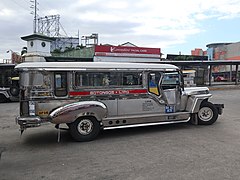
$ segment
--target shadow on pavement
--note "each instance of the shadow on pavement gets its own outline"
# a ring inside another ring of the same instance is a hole
[[[190,129],[196,127],[188,123],[180,123],[178,124],[161,125],[155,126],[136,127],[130,128],[117,129],[109,130],[105,130],[101,132],[100,133],[95,141],[107,139],[116,139],[122,137],[136,136],[146,134],[151,134],[160,132],[163,133],[163,132],[179,130],[184,129]],[[61,130],[60,142],[58,143],[58,131],[54,129],[49,130],[51,129],[39,132],[35,131],[34,133],[32,132],[27,132],[29,133],[24,132],[21,138],[21,141],[26,145],[37,146],[41,146],[54,144],[60,144],[77,142],[72,139],[72,138],[69,132],[64,130]]]

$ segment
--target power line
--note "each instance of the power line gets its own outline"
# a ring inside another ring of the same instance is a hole
[[[32,0],[20,0],[27,6],[25,7],[29,8],[30,11],[31,8],[31,3],[34,3],[30,1]],[[37,13],[37,17],[38,15],[41,16],[39,14],[42,12],[38,11]],[[39,7],[39,3],[38,2],[38,7]],[[39,8],[38,8],[38,9],[39,9]]]
[[[68,36],[65,30],[59,20],[61,16],[57,15],[44,15],[40,16],[39,5],[38,1],[36,0],[21,0],[22,3],[20,3],[15,0],[13,0],[14,3],[19,6],[25,10],[29,10],[28,8],[32,9],[31,13],[29,13],[33,15],[33,32],[36,33],[36,32],[41,33],[52,36],[63,36],[67,37]],[[63,34],[60,34],[60,30],[62,30]],[[43,7],[42,4],[41,7]],[[24,6],[25,5],[27,6]]]
[[[12,2],[16,4],[18,6],[24,9],[25,10],[29,10],[27,8],[20,3],[16,2],[18,1],[12,0]]]
[[[39,3],[39,8],[43,11],[45,12],[44,15],[45,13],[46,15],[46,11],[47,11],[52,8],[48,7],[44,6],[46,5],[40,4]]]
[[[29,1],[25,0],[22,0],[22,1],[26,6],[27,8],[29,5]]]

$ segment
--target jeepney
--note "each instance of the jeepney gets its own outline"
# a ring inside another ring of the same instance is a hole
[[[44,124],[53,123],[58,129],[63,123],[67,125],[71,135],[76,141],[89,141],[95,139],[101,130],[165,124],[185,122],[191,122],[195,124],[206,125],[212,125],[217,119],[219,114],[222,114],[223,104],[214,104],[209,101],[211,95],[207,87],[184,87],[184,83],[183,76],[180,69],[174,65],[164,64],[129,63],[89,62],[35,62],[33,63],[23,63],[16,66],[16,70],[18,70],[20,75],[20,115],[16,117],[16,121],[20,126],[22,133],[26,128],[38,127]]]
[[[1,64],[0,62],[0,103],[2,103],[12,101],[18,101],[19,86],[18,85],[18,77],[19,79],[17,72],[14,71],[15,64]]]

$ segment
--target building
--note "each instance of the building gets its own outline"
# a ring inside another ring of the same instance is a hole
[[[206,45],[208,49],[207,48],[208,54],[208,55],[210,58],[210,60],[240,60],[240,42],[235,42],[237,43],[214,43]]]
[[[208,57],[207,56],[195,55],[183,55],[171,54],[167,54],[167,55],[166,59],[172,61],[207,61],[208,59]]]
[[[236,42],[234,43],[212,43],[205,46],[208,48],[207,50],[209,60],[240,60],[240,42]],[[235,71],[235,67],[229,66],[225,66],[221,65],[223,66],[214,66],[213,69],[213,73],[217,74],[214,76],[220,75],[224,77],[225,79],[229,79],[232,75],[231,74],[232,71]]]
[[[131,43],[128,42],[118,46],[106,45],[97,45],[95,46],[94,55],[94,61],[109,62],[151,62],[149,63],[156,62],[160,62],[161,58],[161,50],[162,49],[158,48],[140,47],[136,46]]]
[[[151,62],[149,63],[156,62],[160,62],[161,58],[161,49],[157,48],[139,47],[129,42],[126,42],[126,43],[116,46],[108,44],[102,45],[96,45],[89,47],[81,47],[70,50],[72,51],[58,52],[52,52],[51,54],[52,56],[45,57],[46,61],[85,61],[106,62]]]
[[[194,56],[207,56],[207,51],[205,51],[200,48],[196,48],[193,50],[191,50],[191,55]]]
[[[79,61],[112,62],[147,62],[151,63],[156,62],[160,62],[161,58],[161,49],[159,48],[139,47],[129,42],[127,42],[121,45],[116,46],[110,45],[101,45],[95,44],[98,42],[96,38],[98,37],[96,33],[94,37],[95,39],[94,44],[87,44],[86,46],[80,46],[74,47],[72,46],[66,51],[67,46],[63,52],[60,50],[51,52],[50,50],[52,42],[59,42],[55,45],[60,44],[61,40],[62,39],[58,39],[35,33],[30,35],[22,37],[20,38],[27,41],[27,53],[24,54],[24,61],[28,62],[47,61]],[[68,44],[73,45],[71,43],[73,39],[65,39]]]
[[[30,35],[21,37],[21,39],[27,41],[27,53],[26,53],[23,55],[25,63],[26,62],[33,62],[46,61],[44,57],[47,56],[51,56],[50,51],[50,43],[55,40],[55,38],[49,37],[41,34],[35,33]]]

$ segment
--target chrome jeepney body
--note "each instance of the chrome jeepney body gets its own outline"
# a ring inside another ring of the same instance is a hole
[[[130,63],[79,62],[43,62],[39,63],[22,63],[15,68],[20,72],[20,115],[16,118],[21,130],[31,127],[37,127],[44,123],[52,123],[58,125],[64,123],[68,125],[73,138],[79,141],[86,141],[95,138],[100,129],[108,129],[139,126],[174,123],[185,122],[198,119],[195,115],[198,113],[203,101],[207,102],[211,95],[206,87],[196,88],[184,88],[183,78],[180,69],[174,65],[160,64]],[[218,104],[215,108],[220,113],[223,106]],[[95,131],[95,125],[99,130]]]

